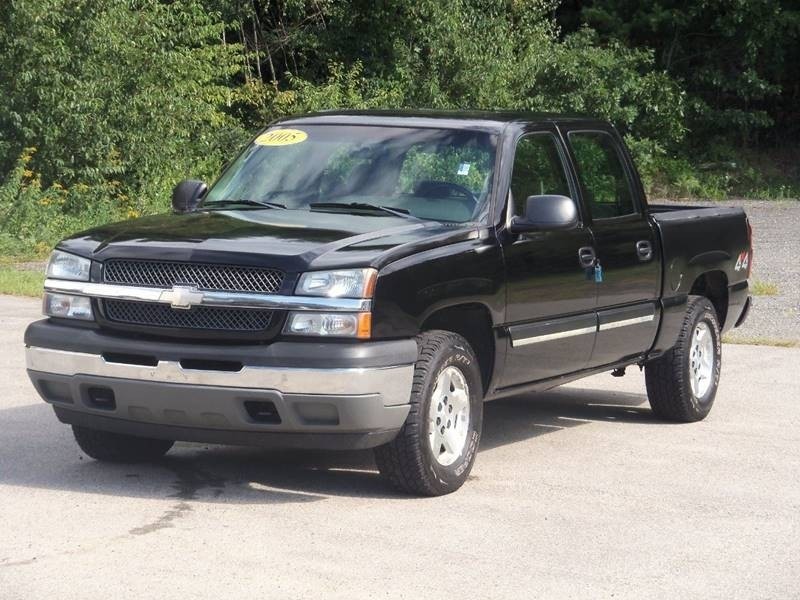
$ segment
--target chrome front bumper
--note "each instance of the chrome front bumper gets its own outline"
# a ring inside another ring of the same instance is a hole
[[[234,372],[183,368],[178,361],[159,360],[155,366],[111,362],[98,355],[36,347],[26,347],[27,370],[66,376],[84,375],[161,383],[253,389],[271,389],[286,394],[319,395],[331,396],[340,395],[380,395],[385,406],[408,405],[414,365],[364,369],[358,368],[326,369],[316,369],[245,366]]]
[[[317,448],[357,448],[370,447],[391,440],[407,418],[414,364],[357,368],[324,368],[286,367],[244,364],[236,371],[188,368],[179,360],[155,360],[153,364],[130,364],[128,355],[98,354],[28,345],[26,351],[28,374],[41,397],[54,407],[59,418],[67,423],[141,436],[216,443],[249,444]],[[275,412],[266,421],[251,412],[256,404]],[[143,342],[143,352],[159,354]]]

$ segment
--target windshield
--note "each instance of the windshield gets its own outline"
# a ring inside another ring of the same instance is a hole
[[[251,204],[259,202],[289,209],[351,212],[361,214],[403,215],[420,219],[459,222],[477,221],[485,207],[491,184],[495,158],[496,136],[482,132],[456,130],[365,126],[307,125],[294,128],[274,127],[261,134],[236,160],[211,189],[204,204],[205,208],[213,208],[215,203],[245,202]]]

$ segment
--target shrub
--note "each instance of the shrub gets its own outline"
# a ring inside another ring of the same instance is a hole
[[[67,235],[105,222],[138,216],[138,210],[121,190],[119,181],[102,181],[91,184],[77,183],[67,187],[56,182],[43,187],[41,175],[30,169],[35,149],[26,148],[0,187],[0,253],[15,256],[44,255],[62,238]]]

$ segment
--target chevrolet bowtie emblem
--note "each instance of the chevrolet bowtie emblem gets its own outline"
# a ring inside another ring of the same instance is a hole
[[[174,285],[171,290],[167,290],[161,293],[160,298],[160,302],[169,302],[172,308],[177,309],[189,309],[195,305],[201,304],[204,296],[204,293],[198,291],[196,287],[192,286],[186,286]]]

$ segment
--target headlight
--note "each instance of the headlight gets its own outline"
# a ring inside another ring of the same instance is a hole
[[[285,334],[315,336],[346,337],[365,339],[369,338],[371,334],[371,313],[367,312],[359,313],[328,313],[306,312],[290,312],[284,330]]]
[[[45,315],[62,318],[71,318],[85,320],[94,320],[92,309],[91,299],[87,297],[64,294],[45,292],[43,300],[43,311]]]
[[[296,295],[320,296],[332,298],[369,298],[373,296],[377,274],[377,270],[370,268],[361,269],[307,272],[301,275],[296,288]]]
[[[91,260],[58,250],[51,252],[45,275],[49,278],[83,281],[89,281],[90,277]]]

